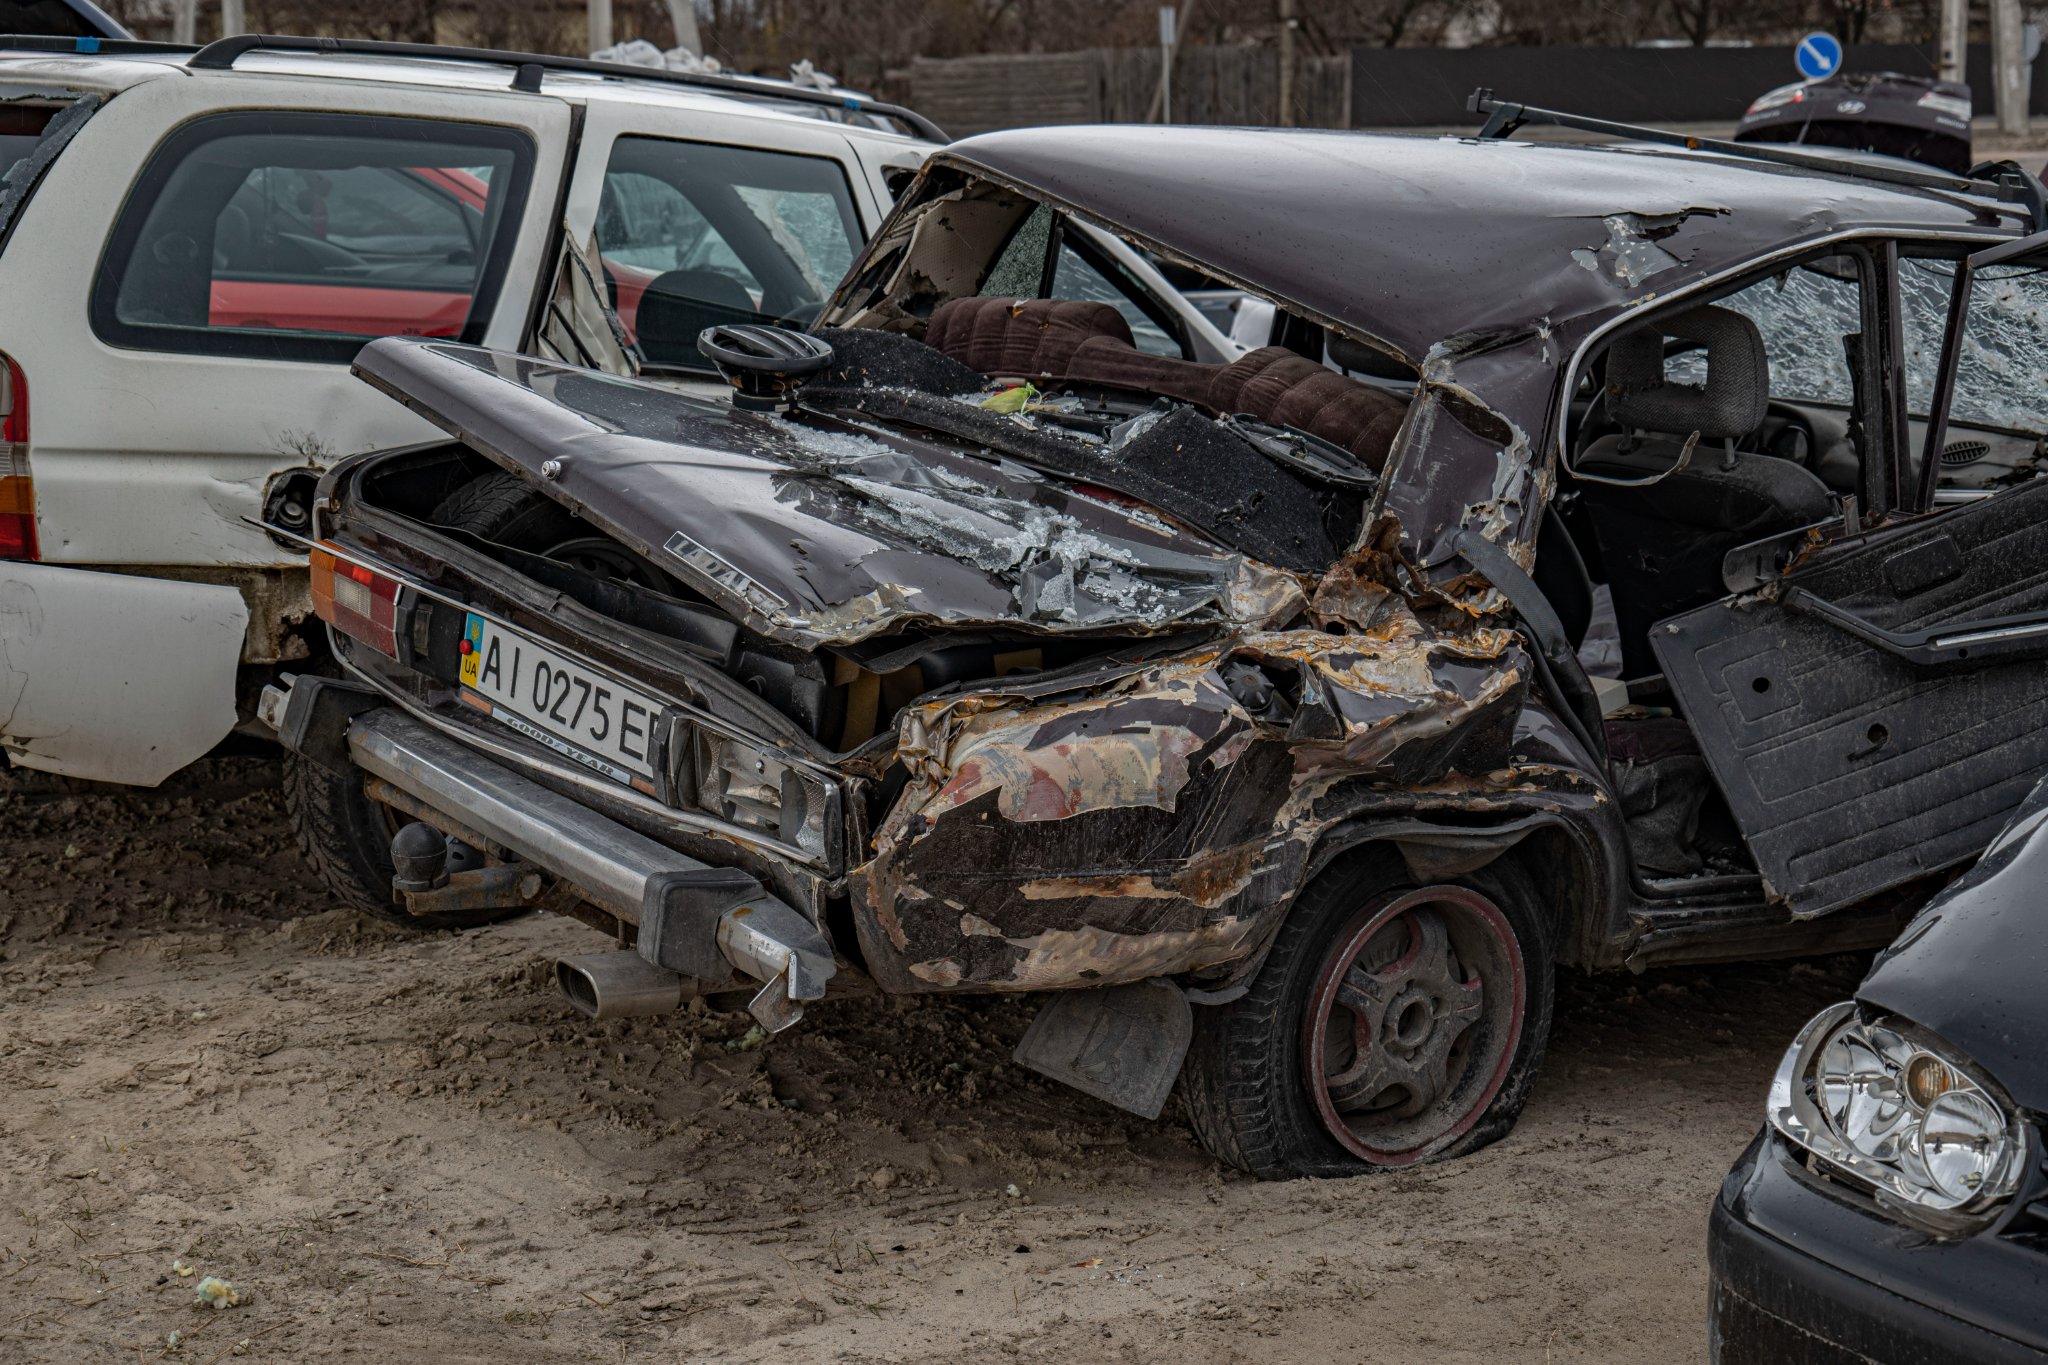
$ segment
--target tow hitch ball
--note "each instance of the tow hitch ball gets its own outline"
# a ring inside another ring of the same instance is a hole
[[[536,869],[516,863],[487,864],[482,853],[467,843],[428,824],[417,822],[404,825],[391,840],[390,853],[393,870],[392,897],[414,916],[427,917],[437,913],[491,909],[514,909],[531,904],[540,894],[542,877]]]

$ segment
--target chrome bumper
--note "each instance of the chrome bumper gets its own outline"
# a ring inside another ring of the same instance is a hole
[[[831,945],[817,927],[743,871],[712,866],[671,849],[466,747],[391,705],[344,717],[346,756],[354,766],[443,816],[451,825],[564,880],[587,901],[638,929],[636,950],[649,962],[716,990],[739,974],[765,983],[749,1007],[763,1027],[776,1032],[800,1019],[804,1002],[822,997],[837,967]],[[300,752],[317,756],[320,747],[294,712],[316,689],[288,685],[268,688],[259,712],[285,737],[298,736]]]

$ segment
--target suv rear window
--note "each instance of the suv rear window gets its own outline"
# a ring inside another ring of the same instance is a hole
[[[49,123],[57,111],[53,106],[17,105],[0,105],[0,180],[4,180],[22,160],[34,152],[42,140]]]
[[[534,152],[530,140],[516,130],[375,116],[269,113],[223,115],[194,122],[174,134],[154,153],[118,217],[92,293],[91,319],[96,335],[116,346],[262,358],[348,361],[366,338],[397,334],[479,341],[492,312],[530,180]]]

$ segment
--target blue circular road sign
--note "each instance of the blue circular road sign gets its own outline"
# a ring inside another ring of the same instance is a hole
[[[1840,68],[1843,58],[1842,43],[1833,35],[1826,32],[1813,32],[1802,38],[1795,48],[1795,64],[1800,75],[1810,80],[1819,80],[1832,75]]]

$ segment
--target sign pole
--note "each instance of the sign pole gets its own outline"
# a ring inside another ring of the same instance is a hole
[[[1159,32],[1161,52],[1161,76],[1160,91],[1161,95],[1162,123],[1170,124],[1172,120],[1171,83],[1174,47],[1176,40],[1176,6],[1163,4],[1158,11]]]
[[[1968,0],[1942,0],[1940,27],[1938,77],[1943,80],[1961,82],[1966,80],[1967,42],[1969,7]]]
[[[2011,137],[2028,136],[2029,65],[2026,61],[2024,27],[2019,0],[1991,0],[1991,52],[1996,113],[2001,134]]]

